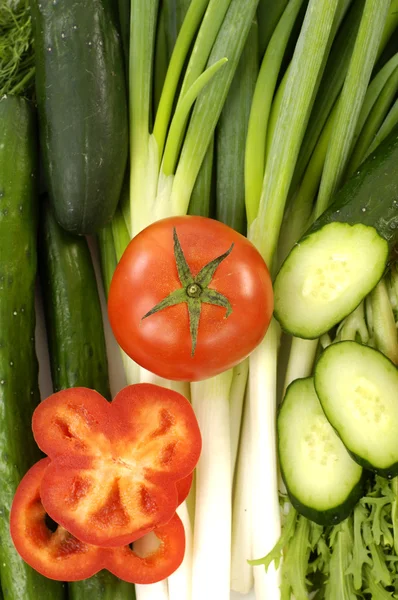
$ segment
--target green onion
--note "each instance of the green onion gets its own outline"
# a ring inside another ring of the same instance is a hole
[[[213,195],[214,153],[214,135],[211,140],[196,180],[191,196],[188,209],[188,215],[207,216],[211,216],[213,207],[213,203],[212,199]]]
[[[266,168],[264,183],[258,214],[249,231],[250,236],[270,267],[272,267],[286,200],[302,139],[314,99],[314,90],[317,86],[331,42],[330,37],[338,5],[337,0],[322,4],[316,0],[310,0],[291,64]],[[252,508],[253,536],[253,556],[261,556],[267,553],[278,539],[280,531],[280,522],[277,487],[276,446],[274,425],[276,408],[276,364],[279,332],[276,323],[272,322],[263,342],[255,349],[250,358],[250,394],[251,434],[253,443],[252,478],[253,504]],[[274,570],[270,569],[267,574],[261,567],[255,567],[254,573],[257,600],[277,596],[278,579]],[[267,422],[267,431],[264,435],[263,424]]]
[[[325,53],[329,50],[331,29],[338,2],[334,0],[326,6],[321,3],[310,2],[292,62],[279,116],[272,142],[258,214],[252,226],[251,237],[267,262],[271,267],[282,220],[284,208],[293,172],[309,115],[314,100],[313,91],[317,86],[317,82],[324,65]],[[273,227],[268,227],[268,236],[263,236],[264,226],[271,222]],[[315,46],[318,52],[312,51]]]
[[[211,52],[209,62],[210,66],[225,56],[229,61],[218,74],[211,85],[207,86],[196,102],[177,168],[170,198],[173,212],[178,215],[186,212],[192,190],[207,148],[219,117],[242,52],[256,8],[258,0],[232,0],[221,27]]]
[[[248,466],[252,459],[251,452],[250,417],[248,396],[250,392],[249,388],[245,402],[241,438],[235,477],[235,483],[233,491],[232,536],[231,569],[231,589],[242,594],[248,594],[253,585],[253,568],[247,560],[252,557],[252,528],[251,511],[252,497],[251,493],[252,485],[251,470]]]
[[[193,533],[191,520],[186,501],[177,508],[177,513],[183,523],[185,534],[185,552],[183,561],[179,568],[167,579],[168,595],[169,600],[180,600],[191,599],[192,595],[192,562],[193,540]],[[155,594],[152,600],[158,600]]]
[[[337,111],[337,103],[332,110],[316,145],[301,182],[285,213],[279,241],[278,254],[278,266],[282,263],[294,245],[305,232],[311,223],[314,203],[318,191],[331,134],[333,129],[335,116]]]
[[[265,51],[280,19],[289,1],[290,0],[260,0],[258,6],[257,12],[259,43],[259,54],[260,58],[263,57]]]
[[[192,600],[203,600],[203,598],[217,598],[217,600],[229,600],[230,596],[231,517],[232,474],[230,457],[229,392],[232,381],[232,369],[210,379],[191,384],[192,403],[202,434],[202,452],[196,470],[196,496],[193,553]],[[216,531],[217,543],[213,540]]]
[[[369,147],[377,132],[382,124],[395,97],[398,90],[398,65],[386,82],[371,111],[366,122],[363,127],[353,151],[348,165],[346,171],[347,177],[354,173],[363,160]]]
[[[353,141],[355,142],[360,134],[368,118],[371,111],[388,80],[398,65],[398,52],[389,59],[373,78],[368,87],[358,119],[358,122],[356,126]]]
[[[169,57],[169,52],[166,27],[165,4],[161,3],[159,11],[156,32],[154,59],[153,88],[153,107],[155,114],[158,110],[161,96],[167,72]]]
[[[207,68],[195,81],[186,92],[180,103],[178,104],[170,126],[169,134],[164,151],[162,167],[162,172],[166,178],[174,173],[179,156],[186,125],[193,104],[202,90],[211,80],[215,75],[227,62],[227,58],[224,57],[219,60]]]
[[[257,27],[254,23],[251,28],[216,129],[216,218],[244,235],[246,231],[245,189],[244,180],[245,149],[251,103],[258,73],[258,37]]]
[[[166,60],[169,61],[182,25],[191,2],[191,0],[163,0],[161,4],[160,11],[163,12],[164,18],[164,25],[167,41],[167,51]]]
[[[231,386],[230,399],[230,423],[231,455],[231,471],[234,475],[236,463],[241,430],[241,424],[244,405],[245,393],[247,388],[247,384],[249,367],[249,359],[247,358],[234,368]]]
[[[325,160],[319,192],[315,209],[310,222],[319,216],[328,206],[333,194],[340,182],[346,166],[356,125],[365,96],[366,90],[377,54],[387,14],[389,4],[388,0],[367,0],[364,10],[352,57],[341,96],[336,107],[336,114],[333,120],[333,127]],[[285,388],[295,378],[308,376],[311,371],[318,344],[317,340],[307,340],[293,339],[285,382]],[[377,12],[378,21],[374,19]]]
[[[153,134],[157,143],[159,155],[162,155],[169,123],[178,82],[184,65],[184,61],[195,33],[197,30],[209,2],[209,0],[193,0],[190,5],[185,18],[182,24],[171,58],[158,108],[154,126]]]
[[[389,134],[398,122],[398,99],[397,99],[389,112],[366,153],[364,159],[375,150],[375,149]]]
[[[265,142],[270,109],[282,61],[291,32],[304,0],[292,0],[287,6],[271,38],[263,59],[259,75],[257,79],[250,116],[247,139],[245,161],[245,198],[249,227],[257,215],[260,199],[265,167]]]
[[[208,61],[211,51],[231,2],[231,0],[210,0],[191,53],[185,73],[180,94],[180,99],[184,97],[185,93],[204,70]]]
[[[384,353],[390,360],[396,364],[398,363],[398,352],[397,329],[395,323],[394,315],[388,294],[386,283],[383,278],[371,293],[366,302],[367,308],[367,318],[371,331],[371,335],[374,341],[374,345]]]
[[[339,102],[335,123],[327,154],[318,197],[315,214],[316,218],[327,208],[334,193],[340,184],[346,163],[352,144],[355,129],[377,54],[390,4],[389,0],[367,0],[365,6],[348,71]]]
[[[354,46],[364,7],[364,0],[355,0],[336,35],[325,69],[326,76],[322,78],[306,132],[303,141],[292,181],[292,190],[295,190],[302,177],[316,144],[343,86]]]

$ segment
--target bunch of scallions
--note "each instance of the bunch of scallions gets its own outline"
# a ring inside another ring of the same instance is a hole
[[[398,122],[398,0],[130,0],[118,0],[128,68],[130,117],[130,166],[120,204],[112,223],[99,234],[102,267],[107,288],[115,267],[130,239],[153,221],[168,216],[194,214],[216,217],[247,235],[261,253],[273,274],[301,234],[329,205],[337,189]],[[278,475],[275,432],[275,414],[287,383],[310,374],[321,342],[285,337],[274,320],[261,344],[244,363],[216,377],[191,384],[165,381],[140,368],[124,355],[123,360],[127,382],[149,381],[174,388],[191,398],[203,434],[203,449],[191,495],[178,510],[186,529],[187,547],[183,564],[169,580],[148,586],[135,586],[138,600],[230,600],[230,589],[246,594],[254,587],[255,600],[290,598],[292,591],[297,600],[306,598],[311,589],[332,600],[363,597],[363,590],[384,584],[372,577],[372,565],[364,565],[365,578],[348,589],[325,583],[336,566],[342,555],[330,549],[342,543],[341,530],[348,528],[344,543],[354,545],[353,533],[358,511],[371,511],[371,502],[361,504],[352,519],[333,534],[288,511]],[[396,325],[398,300],[397,273],[395,266],[358,310],[342,324],[337,334],[342,339],[360,337],[396,360],[398,355]],[[247,562],[268,555],[280,537],[282,520],[286,522],[280,544],[266,561]],[[378,489],[369,489],[368,497],[385,497],[389,492],[378,483]],[[286,559],[280,569],[279,552],[284,547]],[[322,345],[333,341],[324,337]]]

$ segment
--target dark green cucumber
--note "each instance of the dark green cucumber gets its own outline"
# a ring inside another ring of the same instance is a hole
[[[398,369],[387,357],[377,350],[352,341],[345,341],[329,345],[318,360],[315,370],[315,388],[325,414],[331,424],[354,459],[364,467],[390,479],[398,474]]]
[[[354,310],[379,281],[383,274],[391,251],[398,240],[398,125],[368,158],[337,194],[334,203],[313,225],[294,247],[281,267],[274,284],[275,314],[283,329],[299,337],[313,339],[326,332]]]
[[[34,23],[36,60],[36,88],[43,162],[49,195],[54,208],[57,221],[68,231],[81,234],[94,232],[111,220],[119,199],[127,159],[128,141],[128,125],[123,53],[119,34],[116,2],[109,0],[32,0]]]
[[[40,278],[42,291],[49,349],[52,379],[54,391],[72,387],[82,386],[94,389],[110,400],[109,379],[101,309],[95,274],[86,238],[67,233],[57,224],[51,205],[44,199],[42,206],[39,233]]]
[[[24,563],[15,550],[9,534],[9,513],[15,491],[23,475],[40,456],[31,431],[31,419],[33,410],[40,400],[38,384],[38,365],[35,350],[35,285],[37,262],[36,246],[37,230],[37,159],[36,126],[33,113],[27,101],[16,97],[3,97],[0,101],[0,483],[0,579],[5,600],[59,600],[65,597],[63,584],[46,579]]]
[[[277,417],[278,449],[281,471],[292,505],[304,516],[322,525],[335,524],[346,518],[363,493],[364,473],[362,469],[351,457],[325,416],[315,390],[313,378],[295,380],[288,388]]]
[[[94,389],[110,400],[110,394],[106,350],[101,309],[94,268],[86,239],[66,232],[56,223],[51,206],[45,200],[42,205],[39,242],[40,254],[40,275],[48,339],[53,387],[55,391],[71,387],[82,386]],[[74,582],[68,585],[70,600],[133,600],[134,587],[104,571],[85,581]]]
[[[79,582],[75,582],[69,585],[69,600],[135,600],[134,586],[126,582],[120,580],[110,573],[106,571],[101,572],[87,580]]]

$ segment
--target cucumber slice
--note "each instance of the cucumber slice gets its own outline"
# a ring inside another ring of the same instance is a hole
[[[277,275],[274,286],[275,315],[284,330],[298,337],[314,339],[326,332],[354,310],[380,279],[387,264],[389,253],[398,241],[398,123],[390,134],[366,160],[335,196],[332,206],[321,215],[291,251]]]
[[[376,285],[383,274],[388,256],[388,244],[377,232],[375,228],[359,224],[352,225],[334,221],[306,238],[292,250],[284,264],[275,282],[274,290],[275,304],[275,315],[285,329],[297,336],[309,339],[317,338],[354,310],[362,300]]]
[[[362,494],[364,479],[363,469],[352,459],[341,441],[326,418],[316,393],[313,378],[297,379],[288,387],[285,398],[278,414],[277,424],[279,457],[282,475],[292,504],[302,515],[322,525],[335,524],[347,517]]]
[[[352,341],[343,341],[329,346],[322,354],[317,363],[315,371],[315,388],[326,416],[355,460],[363,466],[383,476],[390,478],[398,475],[398,371],[395,365],[379,351]]]

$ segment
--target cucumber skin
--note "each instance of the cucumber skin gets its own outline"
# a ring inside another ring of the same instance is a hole
[[[49,348],[51,369],[54,391],[79,386],[88,387],[97,391],[107,398],[111,398],[109,383],[106,349],[101,309],[94,269],[86,238],[67,233],[56,222],[51,206],[45,199],[42,204],[39,241],[40,257],[40,275]],[[105,570],[88,579],[68,584],[69,600],[134,600],[134,586],[119,579]]]
[[[123,53],[118,28],[116,5],[110,0],[32,0],[36,58],[36,89],[44,170],[50,198],[55,210],[57,221],[68,231],[80,234],[93,233],[110,221],[118,203],[126,165],[128,148],[128,125]]]
[[[101,571],[100,573],[86,580],[69,584],[69,600],[135,600],[135,593],[133,585],[117,578],[107,571]]]
[[[352,225],[360,223],[364,225],[374,227],[380,236],[385,239],[391,250],[398,240],[398,126],[397,124],[389,135],[364,162],[337,194],[333,203],[315,222],[303,237],[299,244],[312,233],[333,222],[342,222]]]
[[[55,392],[65,388],[82,386],[96,390],[109,400],[111,396],[109,384],[107,358],[101,309],[95,274],[87,242],[84,237],[72,235],[61,228],[56,221],[51,207],[45,199],[42,204],[39,232],[39,253],[40,261],[39,268],[49,349],[53,387]]]
[[[361,478],[357,485],[346,498],[345,502],[340,505],[326,511],[318,511],[301,503],[292,493],[286,484],[283,472],[281,468],[281,474],[287,490],[290,501],[294,508],[302,515],[308,519],[322,526],[336,525],[348,517],[361,497],[364,495],[365,489],[365,485],[370,475],[364,470]]]
[[[16,488],[24,474],[41,455],[34,441],[31,429],[31,418],[33,410],[40,401],[38,382],[38,365],[35,350],[35,286],[37,263],[36,247],[37,227],[37,159],[36,126],[33,111],[25,100],[15,97],[8,97],[0,100],[0,333],[0,568],[0,574],[4,600],[59,600],[65,597],[65,588],[63,584],[45,578],[26,564],[17,554],[9,534],[9,513]]]
[[[335,525],[347,518],[352,511],[355,505],[364,494],[365,486],[370,474],[364,470],[360,479],[357,484],[352,490],[343,503],[326,511],[320,511],[302,504],[294,495],[287,484],[281,460],[279,460],[280,469],[282,478],[292,505],[299,513],[308,519],[320,525],[324,526]],[[279,416],[280,412],[283,408],[283,403],[278,407],[277,420],[277,434],[279,439]],[[286,388],[285,397],[288,395],[289,389],[295,382],[294,381]],[[278,455],[279,453],[279,441],[278,442]]]
[[[384,469],[376,467],[369,462],[353,452],[345,445],[347,451],[355,462],[356,462],[366,470],[375,474],[390,480],[398,475],[398,462],[393,463]],[[349,340],[345,340],[334,343],[333,346],[335,348],[342,344],[346,345],[348,343],[362,345],[366,348],[369,348],[364,344]],[[381,354],[383,358],[396,368],[396,365],[385,355],[375,348],[371,348],[373,351]],[[322,353],[319,357],[314,368],[316,369],[317,365],[321,363],[324,353]],[[334,428],[336,433],[344,444],[344,441],[341,437],[338,430]],[[322,397],[321,396],[316,389],[319,399]],[[320,401],[322,406],[321,399]]]

